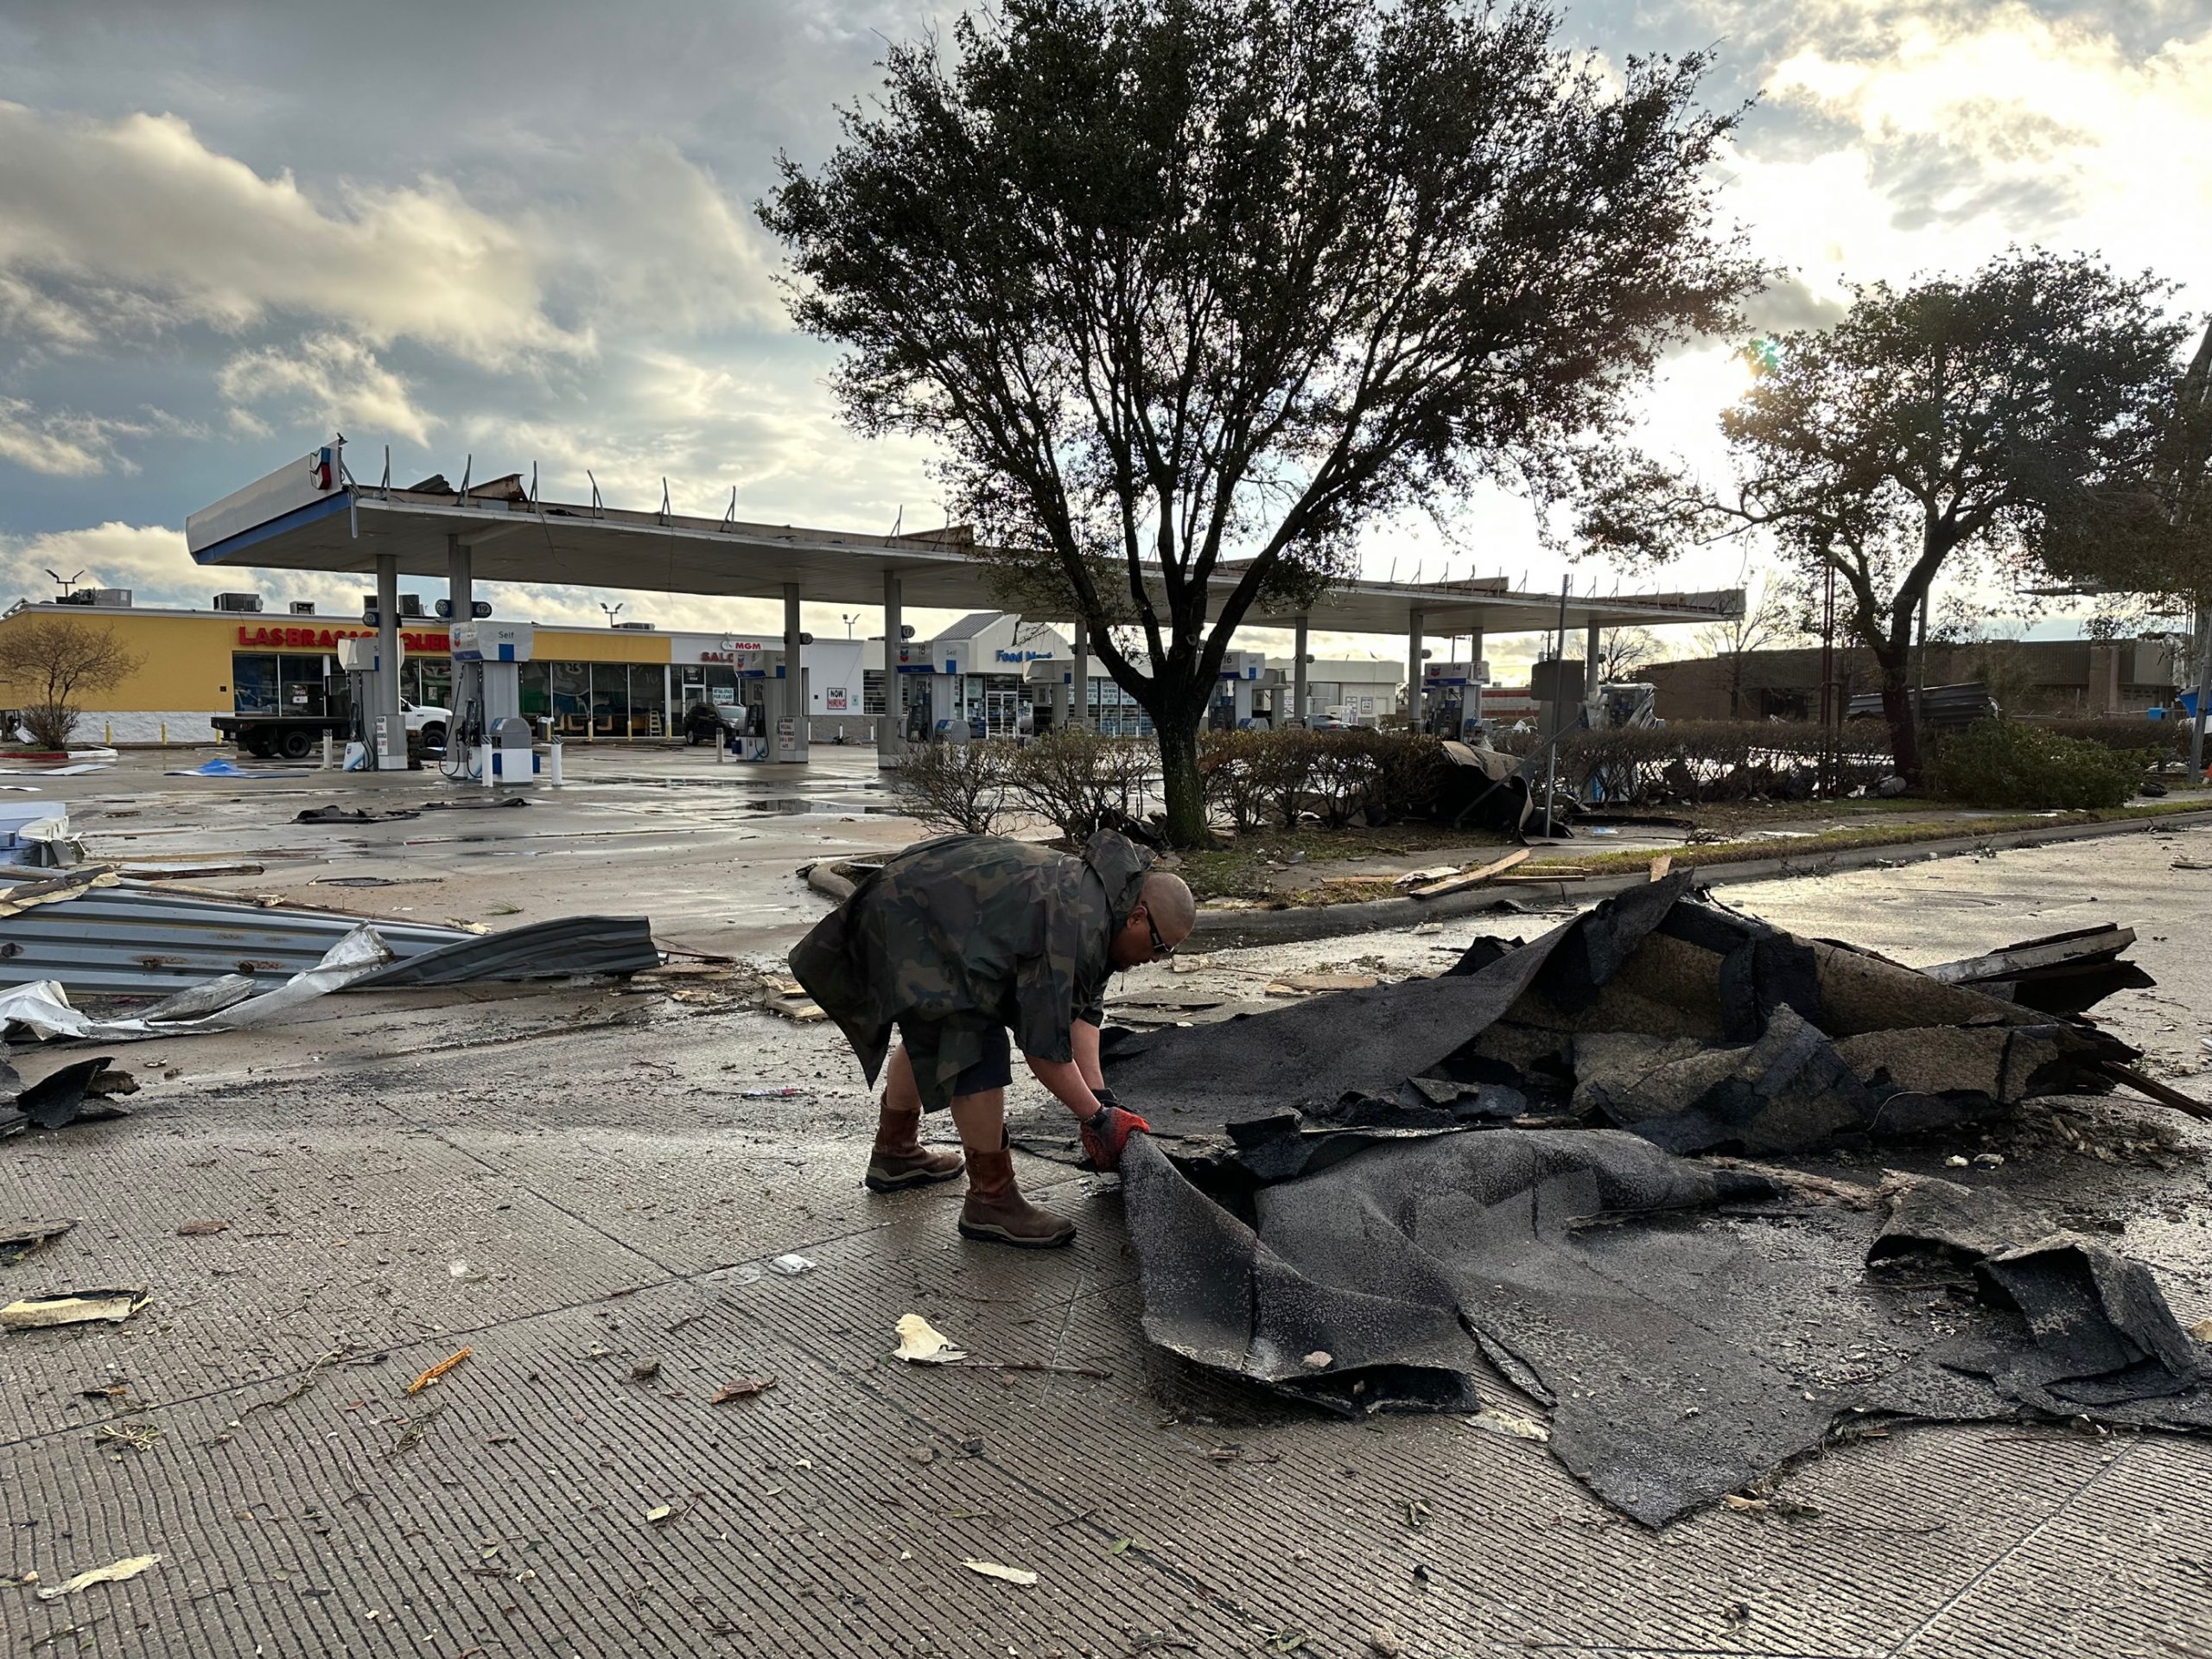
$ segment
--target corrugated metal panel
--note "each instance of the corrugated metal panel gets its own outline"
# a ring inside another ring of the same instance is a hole
[[[126,883],[0,919],[0,985],[54,979],[75,994],[162,995],[226,974],[249,974],[263,991],[315,965],[329,949],[364,920],[371,922],[402,961],[474,937],[460,929],[288,908],[268,908]]]
[[[511,980],[599,974],[626,975],[655,969],[661,963],[647,918],[583,916],[557,918],[462,941],[398,963],[360,982],[363,987],[454,984],[483,980]]]

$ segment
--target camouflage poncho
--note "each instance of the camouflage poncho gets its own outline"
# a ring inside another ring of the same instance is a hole
[[[1006,1027],[1026,1057],[1059,1063],[1071,1059],[1070,1026],[1077,1017],[1096,1024],[1101,1015],[1112,939],[1135,907],[1150,856],[1119,834],[1101,830],[1077,857],[1031,843],[990,836],[956,836],[921,843],[897,854],[795,947],[788,958],[794,976],[849,1039],[872,1084],[886,1058],[894,1022],[908,1050],[925,1108],[947,1106],[952,1079],[982,1056],[984,1035]]]

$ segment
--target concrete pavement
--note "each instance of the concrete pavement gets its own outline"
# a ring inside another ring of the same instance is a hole
[[[329,999],[284,1029],[143,1045],[119,1056],[148,1084],[128,1118],[0,1146],[0,1217],[75,1217],[71,1235],[0,1273],[6,1294],[143,1283],[155,1300],[127,1324],[0,1337],[0,1572],[45,1586],[130,1555],[162,1555],[141,1577],[47,1600],[0,1587],[0,1651],[172,1656],[1135,1655],[2082,1656],[2212,1659],[2212,1446],[2160,1438],[1929,1426],[1840,1447],[1784,1478],[1796,1516],[1720,1510],[1650,1535],[1597,1505],[1540,1447],[1446,1417],[1327,1421],[1185,1368],[1142,1340],[1119,1199],[1058,1164],[1025,1157],[1022,1177],[1080,1221],[1072,1251],[1017,1256],[956,1237],[957,1190],[875,1198],[857,1184],[873,1112],[834,1032],[728,1007],[705,979],[652,988]],[[2194,830],[1731,888],[1731,904],[1924,963],[2096,919],[2133,923],[2159,986],[2103,1010],[2164,1073],[2202,1096],[2212,893],[2212,832]],[[787,874],[804,846],[896,844],[912,827],[866,813],[738,817],[608,780],[607,797],[532,805],[563,837],[480,876],[467,842],[385,849],[372,825],[332,862],[443,876],[422,917],[489,901],[673,912],[678,938],[775,948],[822,907]],[[2039,1196],[2154,1262],[2184,1319],[2212,1313],[2202,1125],[2179,1124],[2180,1157],[2129,1126],[2168,1114],[2113,1098],[2082,1105],[2082,1143],[2023,1135],[1986,1179]],[[1432,969],[1477,927],[1220,954],[1192,976],[1142,969],[1116,995],[1235,988],[1294,968]],[[974,1357],[971,1368],[905,1368],[887,1357],[905,1312],[921,1312]],[[1017,1115],[1048,1140],[1065,1118],[1028,1089]],[[264,797],[231,812],[242,845],[271,818]],[[409,1381],[466,1345],[471,1357],[412,1398]],[[1036,1573],[1022,1586],[971,1571],[970,1560]],[[760,1376],[773,1386],[719,1406],[716,1391]],[[620,849],[585,851],[594,829],[619,830]],[[1940,1166],[1941,1147],[1886,1161]],[[144,1451],[99,1435],[128,1424]]]

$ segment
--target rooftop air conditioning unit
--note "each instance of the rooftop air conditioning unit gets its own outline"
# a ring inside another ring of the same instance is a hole
[[[213,608],[219,612],[259,613],[263,610],[263,596],[255,593],[226,593],[214,595]]]
[[[92,597],[90,602],[97,606],[106,607],[126,608],[132,605],[132,590],[124,588],[102,588],[91,590]]]
[[[630,631],[650,632],[654,631],[656,625],[647,621],[615,622],[613,628],[621,631]]]
[[[89,607],[94,603],[94,590],[87,588],[61,594],[55,598],[54,604]]]
[[[296,616],[307,616],[315,614],[315,606],[313,601],[295,601],[289,603],[289,610],[290,614]]]

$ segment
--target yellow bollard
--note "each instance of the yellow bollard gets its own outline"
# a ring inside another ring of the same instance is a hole
[[[113,747],[112,724],[111,720],[105,722],[104,728],[104,742],[106,747]]]
[[[165,748],[167,741],[166,721],[162,721],[160,724],[160,747]]]

